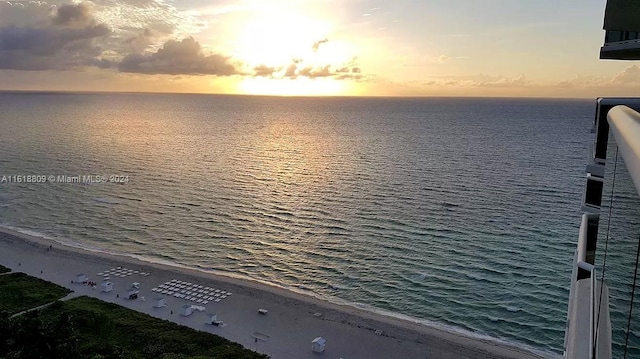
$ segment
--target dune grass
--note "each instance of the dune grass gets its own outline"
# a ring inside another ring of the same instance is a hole
[[[83,296],[66,301],[56,301],[71,291],[54,284],[19,272],[0,276],[0,358],[55,358],[74,359],[78,358],[105,359],[127,358],[190,359],[216,358],[221,359],[265,359],[269,357],[244,348],[239,344],[209,333],[202,332],[97,299]],[[54,301],[52,305],[11,318],[10,315],[45,304]]]
[[[12,273],[0,276],[0,312],[5,311],[10,315],[45,304],[55,301],[67,295],[70,291],[65,288],[49,282],[28,275],[23,273]]]

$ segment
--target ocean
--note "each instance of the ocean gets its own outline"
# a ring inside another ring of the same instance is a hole
[[[341,303],[412,318],[417,321],[520,344],[551,353],[562,353],[571,268],[580,221],[580,208],[595,100],[444,98],[293,98],[207,95],[122,94],[0,93],[0,176],[9,179],[0,185],[0,225],[72,245],[167,262],[264,282]]]

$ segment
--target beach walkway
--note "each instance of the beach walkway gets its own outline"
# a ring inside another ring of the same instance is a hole
[[[43,309],[53,304],[58,301],[64,301],[79,297],[78,293],[73,292],[58,300],[50,302],[39,306],[22,311],[14,314],[9,317],[10,318],[14,318],[23,315],[32,311]]]

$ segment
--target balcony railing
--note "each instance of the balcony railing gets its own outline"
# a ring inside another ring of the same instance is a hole
[[[607,220],[607,227],[603,229],[608,244],[612,212],[614,202],[613,185],[616,181],[615,172],[612,177],[611,196],[607,204],[602,203],[605,169],[609,148],[609,135],[612,135],[617,153],[612,162],[614,173],[619,156],[625,166],[625,170],[634,186],[629,185],[628,195],[640,195],[640,112],[640,98],[604,98],[598,100],[595,122],[595,141],[589,152],[585,191],[583,195],[583,213],[578,242],[574,257],[565,340],[565,358],[587,358],[608,359],[612,357],[612,336],[609,306],[609,289],[602,279],[598,281],[596,267],[596,245],[600,226],[601,206],[609,208],[608,214],[603,214]],[[632,315],[632,307],[634,298],[635,274],[631,293],[627,327],[627,341]],[[615,212],[614,218],[625,228],[632,225],[630,217],[618,217],[620,212]],[[619,335],[622,325],[618,308],[616,312],[616,331]],[[619,303],[620,283],[617,283],[616,292]],[[629,232],[621,232],[617,230],[616,235],[627,236]],[[627,355],[627,344],[623,350]],[[604,273],[604,266],[600,271]]]
[[[636,60],[640,59],[640,39],[632,39],[628,40],[605,43],[601,48],[600,53],[600,59],[621,60]]]
[[[597,348],[596,339],[596,326],[597,318],[596,293],[596,273],[595,266],[583,261],[577,263],[578,268],[588,271],[590,274],[590,285],[589,316],[589,336],[588,347],[589,359],[594,359]]]
[[[594,359],[611,358],[610,341],[610,329],[608,307],[608,288],[602,283],[597,281],[596,268],[592,263],[594,255],[589,239],[597,228],[598,214],[585,213],[582,218],[577,248],[575,253],[569,304],[569,311],[565,341],[565,358]]]
[[[640,114],[631,108],[623,105],[613,107],[609,112],[607,116],[611,132],[613,133],[620,153],[638,193],[640,196]]]

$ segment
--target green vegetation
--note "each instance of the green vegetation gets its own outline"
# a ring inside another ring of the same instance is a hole
[[[212,334],[201,332],[122,307],[118,305],[87,297],[81,297],[62,302],[57,300],[69,293],[68,289],[22,273],[11,273],[0,277],[0,358],[35,358],[68,359],[82,358],[101,359],[123,358],[194,359],[214,358],[225,359],[264,359],[269,357],[243,348],[241,345]],[[49,306],[13,317],[10,315],[51,302],[56,302]]]
[[[38,312],[31,312],[10,320],[0,318],[0,333],[12,333],[13,338],[0,338],[0,357],[31,358],[39,357],[72,359],[77,358],[109,359],[114,358],[200,359],[209,358],[232,359],[263,359],[268,357],[245,349],[241,345],[211,334],[201,332],[122,307],[118,305],[87,297],[80,297],[68,301],[58,302]]]
[[[70,358],[74,358],[75,352],[75,344],[73,340],[69,340],[72,336],[72,327],[68,325],[69,317],[59,317],[57,321],[45,323],[40,319],[38,311],[31,311],[10,319],[8,312],[4,311],[0,313],[0,358],[22,359],[23,358],[50,358],[55,359]]]
[[[5,311],[9,314],[13,314],[42,305],[55,301],[67,295],[70,291],[65,288],[49,282],[21,273],[13,273],[0,276],[0,312]]]
[[[1,265],[0,266],[0,274],[5,273],[7,273],[11,271],[10,269]]]

